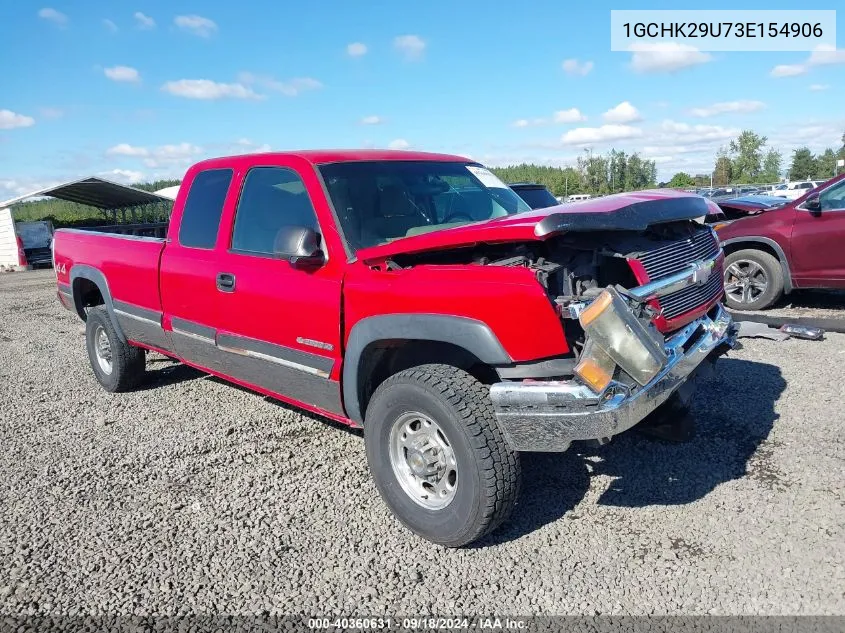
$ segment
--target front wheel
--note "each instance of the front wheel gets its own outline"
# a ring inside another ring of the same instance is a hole
[[[735,310],[761,310],[767,308],[776,302],[783,293],[784,285],[783,270],[779,261],[772,255],[764,251],[753,249],[744,249],[729,254],[725,260],[724,279],[725,295],[727,306]]]
[[[464,546],[493,531],[509,516],[516,502],[521,479],[519,455],[507,445],[497,425],[490,401],[488,388],[464,371],[447,365],[423,365],[395,374],[379,386],[368,405],[364,427],[365,443],[369,467],[379,492],[396,517],[412,531],[435,543],[451,547]]]

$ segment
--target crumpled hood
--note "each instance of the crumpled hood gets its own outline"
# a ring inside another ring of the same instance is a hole
[[[619,194],[541,209],[465,225],[397,239],[385,244],[359,250],[356,257],[362,261],[383,260],[395,255],[425,252],[485,243],[544,240],[565,232],[577,232],[618,230],[641,231],[651,225],[675,221],[702,218],[710,211],[707,200],[698,195],[672,190],[647,190],[636,192]]]

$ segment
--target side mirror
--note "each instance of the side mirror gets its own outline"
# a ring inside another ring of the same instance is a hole
[[[288,260],[292,267],[303,270],[315,270],[325,264],[326,258],[320,247],[322,237],[310,227],[300,226],[283,226],[278,230],[274,243],[274,252],[277,256]]]
[[[814,215],[819,215],[822,211],[819,197],[818,193],[810,195],[807,200],[803,204],[804,208],[809,211]]]

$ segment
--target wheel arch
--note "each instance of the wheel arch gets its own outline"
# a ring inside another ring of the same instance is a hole
[[[784,283],[784,293],[789,294],[793,289],[792,278],[788,260],[784,251],[780,244],[770,238],[759,236],[751,236],[728,239],[721,243],[722,248],[727,256],[737,251],[747,248],[760,250],[768,253],[776,258],[779,262],[782,268]]]
[[[513,362],[491,329],[480,321],[464,317],[429,314],[392,314],[369,317],[353,325],[346,347],[342,374],[344,407],[349,418],[362,425],[364,414],[369,398],[377,386],[391,374],[418,364],[439,363],[454,365],[475,374],[481,380],[489,370],[490,380],[496,379],[492,365],[509,364]]]
[[[105,305],[110,319],[117,335],[123,343],[127,340],[114,313],[113,301],[105,275],[99,270],[91,266],[80,264],[72,266],[69,276],[75,311],[83,321],[87,320],[87,314],[85,308],[97,305]]]

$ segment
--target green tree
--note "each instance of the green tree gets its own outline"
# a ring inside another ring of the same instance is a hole
[[[763,162],[763,168],[759,179],[765,182],[776,182],[780,180],[782,163],[782,156],[780,152],[772,148],[770,148],[766,153]]]
[[[718,153],[713,175],[713,184],[716,186],[723,186],[731,183],[733,176],[733,164],[725,148],[720,148]]]
[[[682,188],[691,187],[695,185],[695,180],[688,174],[684,172],[677,172],[672,178],[667,185],[671,188]]]
[[[788,175],[790,180],[801,180],[811,178],[817,171],[816,159],[808,147],[802,147],[794,151],[791,164]]]
[[[743,130],[737,139],[731,141],[729,146],[730,152],[734,154],[733,163],[733,179],[737,182],[753,182],[757,180],[762,170],[763,148],[766,144],[767,137],[759,135],[751,130]]]
[[[815,169],[813,173],[813,178],[819,180],[827,180],[835,175],[836,164],[837,156],[831,148],[827,148],[823,153],[816,157],[815,162]]]

